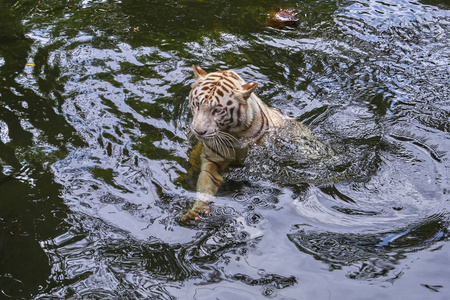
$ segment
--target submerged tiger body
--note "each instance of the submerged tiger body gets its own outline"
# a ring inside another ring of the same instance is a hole
[[[189,96],[189,102],[193,117],[190,127],[192,132],[202,144],[201,163],[200,171],[197,183],[197,190],[199,194],[199,198],[191,209],[181,218],[185,222],[198,217],[198,213],[208,210],[208,197],[215,195],[223,181],[222,174],[224,170],[232,161],[244,158],[248,147],[253,144],[259,144],[264,142],[269,133],[284,128],[294,129],[296,139],[315,139],[310,131],[302,123],[287,118],[279,111],[266,105],[253,93],[258,83],[247,83],[233,71],[220,71],[209,73],[196,66],[192,66],[196,80],[193,84]]]

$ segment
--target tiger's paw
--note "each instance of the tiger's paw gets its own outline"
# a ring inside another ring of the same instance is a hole
[[[210,209],[209,204],[213,202],[207,202],[200,200],[196,200],[191,208],[181,217],[181,221],[187,224],[188,224],[193,220],[199,220],[203,214],[206,215],[210,213]]]

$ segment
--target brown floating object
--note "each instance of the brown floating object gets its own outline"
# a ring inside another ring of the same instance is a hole
[[[267,26],[273,27],[276,28],[283,28],[287,26],[291,27],[295,25],[298,21],[299,20],[296,13],[289,9],[281,9],[281,8],[276,11],[270,14],[269,17],[267,21]]]

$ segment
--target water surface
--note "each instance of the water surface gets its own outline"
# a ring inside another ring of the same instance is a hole
[[[187,1],[4,0],[0,8],[0,294],[7,299],[340,299],[445,299],[449,298],[450,255],[448,239],[450,191],[450,81],[450,11],[444,1]],[[316,136],[331,145],[338,159],[332,163],[306,161],[291,154],[289,141],[252,149],[244,165],[225,173],[227,182],[217,198],[210,216],[188,226],[178,220],[195,198],[194,178],[184,178],[189,166],[188,157],[196,141],[188,137],[189,111],[187,98],[193,78],[191,64],[197,64],[208,71],[233,69],[249,82],[259,82],[257,93],[263,101],[307,125]],[[295,28],[275,29],[264,26],[268,15],[279,7],[289,8],[298,13],[299,23]]]

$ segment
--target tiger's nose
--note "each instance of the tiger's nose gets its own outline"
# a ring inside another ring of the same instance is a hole
[[[206,134],[207,131],[205,130],[193,129],[195,133],[196,133],[201,136],[202,135]]]

